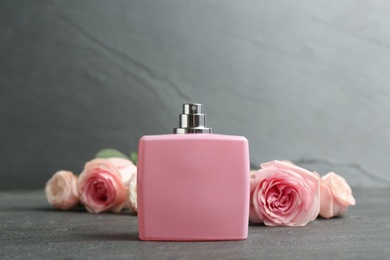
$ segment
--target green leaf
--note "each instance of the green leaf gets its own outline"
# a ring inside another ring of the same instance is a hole
[[[106,148],[101,150],[96,154],[96,158],[106,158],[117,157],[122,158],[129,159],[126,155],[119,151],[115,149]]]
[[[138,157],[138,153],[133,151],[132,151],[130,155],[130,160],[136,165],[137,165]]]

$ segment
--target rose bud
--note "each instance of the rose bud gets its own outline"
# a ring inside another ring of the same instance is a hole
[[[119,212],[127,205],[127,198],[129,183],[132,176],[136,171],[136,166],[129,160],[121,158],[112,158],[104,159],[98,158],[87,162],[82,173],[80,175],[78,180],[79,188],[80,200],[89,212],[96,213],[111,211],[115,212]]]
[[[322,177],[321,184],[321,193],[320,212],[320,216],[324,218],[331,218],[336,216],[340,216],[347,211],[347,208],[351,205],[355,205],[356,201],[352,195],[352,191],[350,187],[344,178],[340,176],[333,172],[329,172],[328,174]]]
[[[290,163],[279,161],[272,161],[267,163],[261,164],[261,169],[251,177],[250,190],[250,221],[253,223],[263,223],[268,226],[303,226],[312,221],[318,216],[320,203],[320,178],[318,174],[314,173]]]
[[[45,194],[48,201],[52,206],[58,209],[67,210],[73,208],[79,204],[79,198],[77,184],[77,176],[72,173],[73,172],[61,170],[56,172],[47,182],[45,188]]]

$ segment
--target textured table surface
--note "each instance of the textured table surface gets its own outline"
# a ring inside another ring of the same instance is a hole
[[[390,255],[390,189],[357,189],[353,190],[358,205],[350,208],[344,217],[329,220],[319,219],[303,227],[267,227],[260,225],[250,226],[248,239],[244,241],[214,242],[145,242],[138,240],[137,227],[137,217],[125,212],[118,214],[90,214],[81,209],[73,211],[62,212],[53,209],[47,203],[42,191],[16,192],[0,192],[0,259],[7,259],[261,259],[388,259]]]

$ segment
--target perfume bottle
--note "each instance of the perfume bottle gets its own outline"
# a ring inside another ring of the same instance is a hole
[[[202,104],[183,104],[183,112],[180,116],[180,127],[174,129],[174,134],[143,136],[139,142],[139,149],[137,185],[139,239],[145,240],[194,241],[219,240],[242,240],[247,238],[248,228],[249,200],[249,181],[250,175],[248,142],[246,137],[215,134],[211,134],[211,128],[206,128],[206,115],[202,113]]]

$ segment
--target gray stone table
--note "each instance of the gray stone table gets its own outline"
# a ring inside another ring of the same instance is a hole
[[[137,227],[137,217],[125,212],[118,214],[109,213],[105,214],[90,214],[81,209],[70,211],[58,211],[51,208],[47,203],[42,191],[0,192],[0,259],[261,259],[390,259],[390,189],[362,189],[356,188],[352,189],[358,205],[350,208],[344,217],[329,220],[319,219],[303,227],[267,227],[260,225],[250,226],[248,239],[244,241],[214,242],[144,242],[138,240]]]

